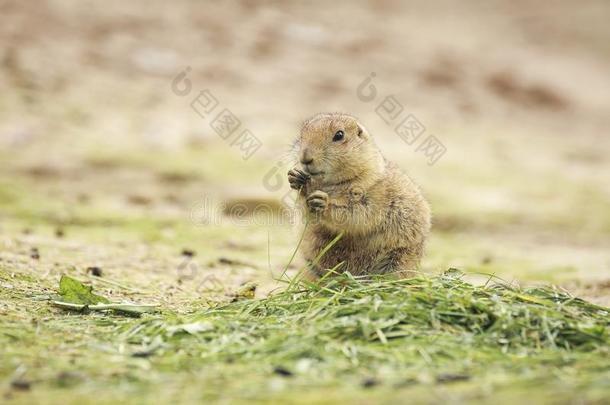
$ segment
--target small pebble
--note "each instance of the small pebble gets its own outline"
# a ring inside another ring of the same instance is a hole
[[[446,383],[462,381],[469,380],[470,376],[469,375],[461,374],[443,373],[445,374],[439,374],[436,378],[436,382],[439,383]]]
[[[11,382],[11,387],[16,390],[25,391],[30,390],[32,384],[28,381],[23,379],[19,379]]]
[[[102,277],[102,275],[103,273],[101,268],[96,266],[91,266],[86,269],[87,273],[97,277]]]
[[[145,350],[141,351],[137,351],[132,353],[131,356],[137,358],[147,358],[153,355],[154,353],[154,351],[150,350]]]
[[[483,264],[488,264],[492,263],[493,259],[492,256],[486,255],[482,257],[481,262]]]
[[[293,373],[289,370],[281,366],[276,366],[273,371],[274,373],[284,377],[289,377],[293,376]]]
[[[365,379],[364,379],[361,384],[363,388],[370,388],[375,386],[379,384],[378,380],[373,377],[369,377]]]
[[[189,249],[184,249],[181,251],[181,255],[184,256],[188,257],[192,257],[196,254],[195,253],[193,250]]]

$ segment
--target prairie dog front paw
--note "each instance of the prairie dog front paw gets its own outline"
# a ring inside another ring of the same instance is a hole
[[[329,203],[329,197],[327,193],[323,191],[318,190],[313,192],[307,197],[306,202],[308,207],[311,212],[323,212],[328,207]]]
[[[292,168],[288,173],[288,177],[289,183],[291,188],[295,190],[299,190],[303,188],[308,181],[310,180],[310,176],[306,173],[296,168]]]

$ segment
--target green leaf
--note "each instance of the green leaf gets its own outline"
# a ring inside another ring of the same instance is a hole
[[[94,294],[92,286],[88,286],[75,279],[65,275],[60,278],[59,293],[64,302],[82,305],[89,305],[103,303],[110,303],[110,301],[104,297]]]
[[[253,282],[248,282],[241,286],[239,290],[233,295],[233,301],[252,299],[255,297],[255,293],[257,288],[257,284]]]
[[[460,279],[465,276],[465,273],[458,269],[454,268],[450,268],[448,269],[442,273],[442,277],[452,279]]]
[[[131,315],[135,315],[138,316],[145,313],[152,313],[157,311],[158,304],[138,304],[120,303],[98,304],[93,305],[77,304],[59,301],[52,301],[53,305],[57,306],[63,309],[81,311],[87,310],[94,311],[101,311],[112,310]]]
[[[169,328],[168,330],[170,333],[183,332],[194,335],[198,333],[206,332],[214,330],[214,327],[212,323],[207,321],[200,321],[198,322],[188,323],[176,325]]]
[[[104,311],[111,310],[124,313],[130,315],[138,316],[144,313],[149,313],[156,312],[158,305],[154,304],[113,303],[104,297],[97,295],[92,292],[93,288],[84,284],[73,278],[63,275],[60,280],[59,291],[62,300],[51,301],[53,304],[63,309],[81,311]]]

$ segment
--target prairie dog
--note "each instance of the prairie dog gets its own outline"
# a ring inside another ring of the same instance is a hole
[[[396,273],[404,277],[418,268],[431,224],[431,214],[429,205],[412,180],[395,165],[384,158],[365,127],[354,116],[338,113],[320,113],[305,121],[297,141],[300,165],[287,172],[290,186],[299,192],[297,201],[307,221],[301,251],[309,265],[309,275],[313,278],[322,277],[327,270],[337,267],[337,272],[349,271],[353,275]],[[314,262],[319,253],[341,232],[342,237],[318,262]]]

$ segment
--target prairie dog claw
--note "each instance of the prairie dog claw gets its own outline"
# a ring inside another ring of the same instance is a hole
[[[306,173],[299,169],[293,168],[288,173],[288,178],[291,188],[295,190],[299,190],[309,181],[311,177]]]

